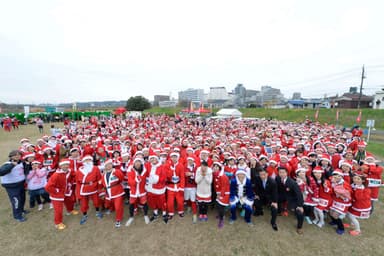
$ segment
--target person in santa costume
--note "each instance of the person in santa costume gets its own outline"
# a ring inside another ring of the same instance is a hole
[[[348,183],[344,182],[342,170],[336,169],[333,173],[331,182],[333,190],[332,198],[333,202],[330,208],[330,215],[332,220],[329,224],[333,226],[337,226],[336,232],[340,235],[344,235],[344,225],[342,220],[344,219],[348,210],[351,205],[351,188]]]
[[[218,226],[219,229],[223,228],[224,224],[224,216],[225,208],[229,205],[230,191],[230,183],[228,178],[225,174],[224,170],[224,166],[219,162],[214,162],[213,167],[214,186],[214,190],[216,193],[216,202],[218,214],[219,219]]]
[[[147,193],[145,189],[146,182],[148,175],[148,171],[145,166],[143,158],[135,158],[132,165],[129,169],[127,175],[128,180],[128,184],[130,188],[130,197],[129,214],[130,216],[125,225],[128,227],[134,222],[134,216],[135,206],[138,206],[143,209],[144,213],[144,222],[149,225],[150,221],[148,214]]]
[[[187,163],[185,169],[185,183],[184,196],[184,200],[190,205],[192,212],[193,216],[192,217],[192,222],[195,224],[197,220],[197,214],[196,193],[196,186],[195,178],[197,166],[196,166],[194,157],[189,156],[188,158],[187,156]]]
[[[124,211],[123,204],[124,206],[124,193],[125,195],[124,189],[122,183],[124,179],[124,175],[121,170],[113,167],[113,159],[109,159],[104,162],[104,172],[102,178],[102,184],[105,189],[106,193],[106,199],[110,207],[114,209],[116,213],[115,222],[115,227],[118,228],[121,226],[121,222],[123,217]]]
[[[361,234],[360,225],[358,219],[368,219],[370,215],[371,205],[371,190],[363,185],[365,180],[363,172],[356,172],[353,177],[352,192],[352,204],[347,214],[348,218],[349,218],[354,229],[349,232],[351,236],[356,236]]]
[[[59,162],[59,167],[56,171],[51,177],[45,187],[45,190],[49,193],[51,201],[53,205],[54,213],[54,221],[55,225],[58,230],[62,230],[66,228],[66,226],[63,222],[63,210],[64,204],[66,205],[67,211],[72,213],[74,215],[78,214],[78,212],[70,208],[67,203],[65,204],[65,199],[66,195],[67,194],[71,193],[71,187],[73,180],[73,175],[71,175],[71,171],[69,168],[70,163],[68,159],[64,159]]]
[[[80,201],[80,209],[83,214],[81,219],[80,224],[85,224],[88,219],[87,213],[89,208],[89,200],[92,200],[94,206],[96,210],[96,216],[98,219],[102,219],[103,215],[100,210],[100,202],[98,193],[101,183],[101,173],[99,168],[93,164],[93,157],[88,155],[87,155],[82,158],[83,166],[81,166],[76,174],[76,193],[77,197]]]
[[[169,219],[173,219],[175,208],[174,203],[176,199],[177,205],[177,210],[180,217],[184,217],[184,198],[185,178],[185,174],[184,167],[178,162],[179,158],[179,154],[175,152],[170,154],[171,158],[171,163],[167,167],[167,204]]]
[[[159,210],[161,210],[164,223],[168,223],[168,218],[166,208],[166,181],[167,175],[164,166],[159,160],[158,156],[152,153],[149,157],[149,161],[146,165],[147,169],[149,173],[147,178],[146,187],[148,203],[149,207],[153,210],[153,215],[150,219],[151,222],[156,221],[159,216]]]
[[[231,217],[229,223],[232,224],[236,221],[237,217],[236,216],[237,207],[239,206],[245,210],[245,218],[244,216],[245,221],[249,226],[253,226],[253,223],[251,221],[252,210],[254,199],[254,194],[252,186],[251,180],[246,177],[247,174],[245,170],[241,169],[238,169],[234,178],[231,179],[230,188],[230,197]]]
[[[212,173],[212,169],[208,167],[208,163],[206,161],[202,161],[200,166],[198,169],[197,167],[195,181],[197,185],[196,190],[196,198],[198,203],[199,209],[199,220],[202,221],[208,221],[207,210],[208,212],[208,205],[211,201],[211,186],[213,179]]]
[[[315,218],[312,222],[316,225],[321,228],[324,226],[324,212],[328,212],[332,203],[332,189],[331,184],[329,180],[325,178],[324,171],[319,165],[312,170],[312,174],[318,187],[319,193],[319,198],[318,203],[314,208],[314,212]]]
[[[366,166],[365,170],[366,182],[367,186],[371,191],[371,215],[373,212],[374,208],[374,204],[379,198],[379,190],[382,185],[382,181],[381,177],[382,177],[383,168],[377,164],[377,162],[373,156],[372,155],[368,155],[365,160],[364,162],[365,164],[361,167]]]

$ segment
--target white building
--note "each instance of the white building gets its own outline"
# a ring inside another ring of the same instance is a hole
[[[373,109],[384,109],[384,87],[382,90],[375,93],[373,101]]]
[[[228,92],[227,91],[225,87],[210,87],[210,91],[208,95],[208,101],[223,100],[228,100],[229,98]]]
[[[204,90],[202,89],[186,89],[188,90],[178,92],[178,100],[181,101],[203,101],[204,99]]]

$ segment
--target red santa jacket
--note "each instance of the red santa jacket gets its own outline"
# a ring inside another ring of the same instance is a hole
[[[184,191],[185,183],[185,174],[183,165],[179,163],[174,164],[174,162],[166,167],[167,169],[167,189],[175,192]]]
[[[106,199],[110,200],[124,195],[125,194],[124,189],[122,183],[124,179],[124,175],[122,171],[119,169],[112,169],[112,171],[111,172],[107,172],[105,171],[102,178],[102,184],[105,189],[106,193]],[[109,175],[107,174],[110,173]]]
[[[148,163],[146,167],[148,171],[148,175],[146,185],[146,191],[153,194],[160,195],[164,194],[166,190],[166,184],[167,174],[163,164],[159,163],[156,165],[154,165],[150,163]]]
[[[64,201],[65,194],[67,189],[67,173],[63,171],[59,168],[51,177],[45,187],[45,189],[49,194],[50,195],[50,199],[56,201]]]
[[[349,209],[349,212],[353,215],[359,218],[369,218],[371,207],[371,193],[370,189],[364,187],[364,185],[358,186],[352,185],[352,205]]]
[[[140,175],[138,172],[132,167],[134,166],[130,166],[127,173],[127,177],[128,185],[130,188],[130,197],[135,198],[141,197],[146,195],[145,184],[146,186],[146,179],[148,175],[148,171],[147,171],[145,166],[143,166],[143,169]]]
[[[348,210],[351,205],[351,189],[350,184],[349,184],[345,182],[341,182],[343,183],[336,184],[332,184],[333,191],[332,198],[332,204],[330,208],[335,211],[341,214],[345,214]]]
[[[332,189],[331,182],[328,180],[324,180],[324,182],[323,183],[319,185],[319,201],[317,206],[315,207],[321,210],[328,210],[332,203]]]
[[[217,196],[216,201],[220,204],[224,206],[228,206],[229,205],[230,193],[230,185],[229,178],[225,175],[224,171],[220,171],[214,175],[214,185]]]
[[[331,159],[331,163],[332,167],[334,170],[339,168],[339,163],[341,160],[342,159],[340,154],[336,153],[332,155],[330,155]]]
[[[86,196],[91,195],[97,193],[100,187],[101,178],[101,174],[99,169],[97,166],[93,166],[93,167],[90,172],[87,172],[83,165],[82,167],[80,167],[76,174],[76,194],[79,199],[82,196]]]
[[[304,201],[304,205],[315,206],[318,204],[319,192],[319,188],[316,183],[316,182],[313,177],[307,177],[305,178],[309,179],[309,185],[307,182],[306,191],[306,196]]]
[[[188,166],[188,163],[185,167],[185,173],[187,172],[191,172],[192,174],[191,176],[187,176],[185,175],[185,188],[196,188],[197,186],[196,181],[195,183],[195,178],[197,167],[195,164],[192,166]]]
[[[70,169],[74,171],[76,173],[81,166],[82,166],[82,162],[79,158],[77,159],[69,157],[68,160],[69,158],[70,164]]]

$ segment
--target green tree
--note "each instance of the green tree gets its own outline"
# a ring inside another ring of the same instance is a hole
[[[151,104],[150,103],[147,99],[142,96],[136,96],[134,97],[130,97],[127,102],[126,107],[127,110],[130,111],[143,111],[143,110],[151,108]]]

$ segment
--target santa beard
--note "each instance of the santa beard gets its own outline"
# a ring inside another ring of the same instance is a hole
[[[93,163],[84,163],[83,166],[84,173],[88,174],[89,173],[92,171],[93,167]]]

